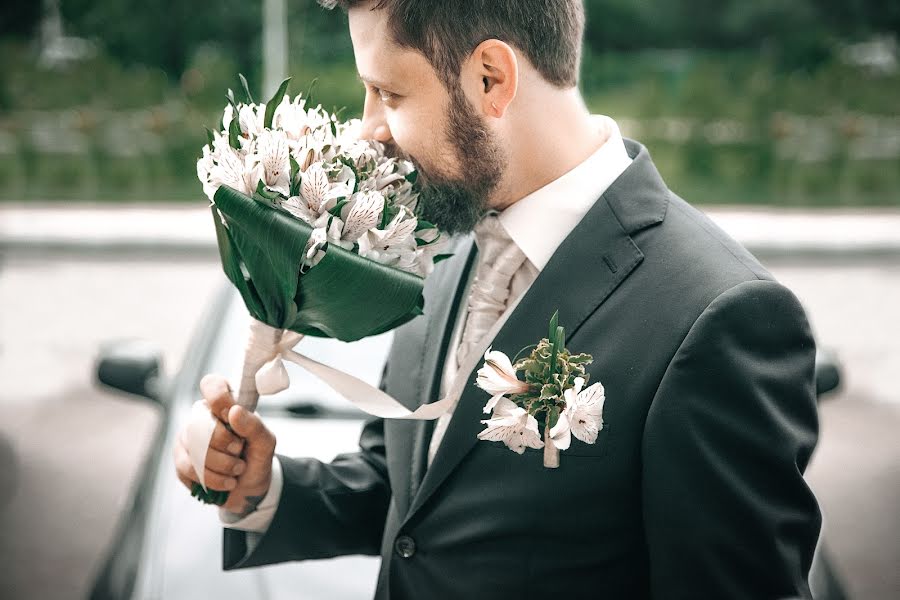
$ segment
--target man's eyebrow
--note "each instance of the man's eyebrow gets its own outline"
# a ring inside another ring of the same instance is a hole
[[[370,77],[365,75],[357,74],[357,79],[366,84],[379,88],[390,88],[393,87],[389,84]]]

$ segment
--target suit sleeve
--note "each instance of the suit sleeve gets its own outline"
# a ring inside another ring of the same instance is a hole
[[[648,412],[643,441],[643,507],[650,562],[652,594],[655,599],[719,598],[765,600],[792,597],[809,598],[807,578],[820,527],[820,515],[816,501],[802,476],[816,442],[818,427],[814,380],[815,345],[800,303],[786,288],[772,281],[753,281],[740,284],[717,297],[698,318],[671,361]]]
[[[309,458],[291,458],[278,455],[283,475],[283,486],[276,511],[269,527],[248,553],[245,531],[224,529],[223,568],[227,570],[305,559],[324,558],[353,554],[378,555],[391,496],[384,445],[384,423],[381,418],[366,421],[361,434],[358,452],[339,455],[330,464]]]

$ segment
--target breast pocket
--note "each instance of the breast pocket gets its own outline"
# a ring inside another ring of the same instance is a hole
[[[611,430],[609,425],[605,424],[599,432],[594,443],[588,444],[572,436],[569,448],[560,452],[561,463],[566,457],[589,458],[601,458],[608,457],[611,452]],[[487,444],[491,450],[508,454],[514,460],[517,454],[501,442],[495,442],[479,441],[479,444]],[[528,457],[528,461],[539,460],[543,463],[544,449],[526,448],[523,455]]]

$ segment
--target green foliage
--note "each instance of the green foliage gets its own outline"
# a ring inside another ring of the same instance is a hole
[[[841,61],[841,43],[868,39],[872,33],[900,32],[900,4],[873,0],[801,0],[797,2],[714,0],[585,0],[588,16],[581,85],[590,109],[619,119],[625,134],[646,144],[670,187],[693,203],[745,203],[826,206],[900,205],[900,157],[889,152],[896,127],[900,74],[873,72]],[[202,125],[217,128],[224,103],[221,91],[234,83],[234,73],[245,73],[238,96],[261,88],[261,0],[224,0],[213,4],[187,0],[164,0],[160,2],[65,0],[61,4],[65,34],[88,37],[99,49],[94,56],[50,70],[38,65],[37,44],[24,41],[35,32],[41,2],[19,3],[0,16],[0,200],[198,201],[202,195],[192,167],[206,138]],[[343,119],[361,115],[364,96],[356,72],[344,13],[323,10],[306,0],[288,4],[290,74],[300,90],[316,79],[315,95],[325,106],[347,107]],[[714,135],[720,123],[736,123],[743,134],[732,140]]]
[[[226,275],[239,291],[251,316],[277,329],[288,329],[308,335],[329,337],[345,341],[353,341],[390,330],[406,322],[421,312],[423,279],[414,275],[359,256],[336,245],[329,245],[321,261],[301,276],[299,270],[304,257],[306,244],[312,231],[311,227],[268,201],[258,201],[223,185],[215,194],[212,212],[222,264]]]
[[[541,414],[549,418],[550,427],[555,426],[560,410],[565,408],[563,394],[565,390],[574,387],[576,378],[580,377],[584,379],[586,386],[589,376],[584,368],[594,360],[590,354],[571,354],[564,345],[565,339],[563,327],[558,325],[558,313],[554,313],[550,322],[549,337],[541,339],[528,356],[513,363],[513,369],[523,372],[524,380],[531,387],[528,392],[510,396],[511,400],[523,407],[536,417]]]

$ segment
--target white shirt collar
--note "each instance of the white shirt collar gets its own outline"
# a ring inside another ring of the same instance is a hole
[[[594,115],[591,120],[601,129],[608,133],[607,141],[584,161],[560,177],[511,205],[499,214],[500,222],[531,263],[540,271],[544,268],[558,247],[598,199],[633,161],[628,155],[618,126],[614,120],[604,115]]]

